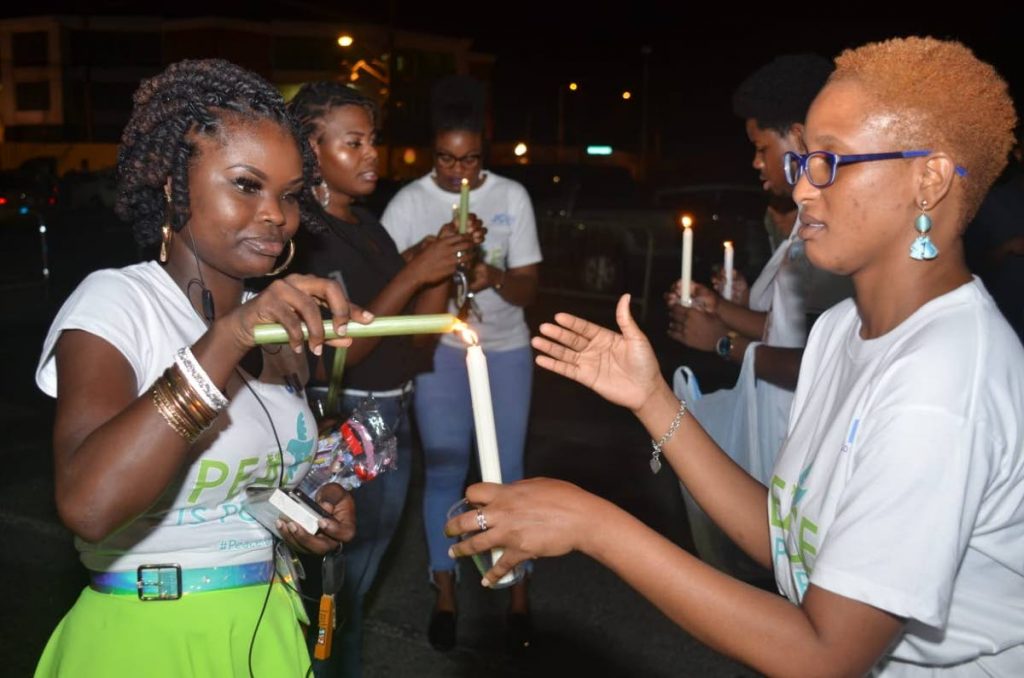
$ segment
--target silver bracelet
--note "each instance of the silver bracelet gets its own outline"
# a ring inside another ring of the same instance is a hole
[[[672,437],[676,433],[687,410],[687,405],[684,400],[680,400],[680,406],[667,432],[656,442],[652,438],[651,442],[652,450],[652,456],[649,463],[652,473],[656,474],[660,471],[662,464],[660,459],[663,447]]]
[[[227,408],[229,401],[213,382],[191,352],[190,347],[186,346],[178,350],[175,357],[175,363],[184,375],[189,383],[207,405],[212,409],[219,412]]]

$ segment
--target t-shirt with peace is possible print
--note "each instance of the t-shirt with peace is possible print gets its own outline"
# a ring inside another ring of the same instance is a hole
[[[769,489],[770,531],[776,580],[782,593],[798,604],[810,585],[868,604],[907,620],[901,637],[875,671],[884,676],[1024,676],[1024,381],[1024,350],[978,279],[928,302],[886,335],[868,340],[860,338],[861,324],[853,300],[846,300],[822,316],[813,328],[803,358],[787,439],[776,463]]]
[[[270,423],[260,404],[236,374],[224,389],[231,403],[192,447],[192,460],[155,504],[122,529],[96,544],[75,539],[84,566],[94,571],[126,571],[150,563],[177,563],[185,567],[209,567],[271,560],[271,535],[241,508],[247,486],[275,486],[280,475],[286,485],[294,485],[305,473],[314,450],[317,430],[302,389],[307,373],[304,358],[289,350],[264,351],[264,366],[259,378],[244,375],[271,415],[285,456],[282,461]],[[152,261],[123,268],[99,271],[88,276],[62,306],[47,335],[36,376],[40,389],[54,397],[58,387],[54,351],[58,336],[65,330],[83,330],[104,339],[121,353],[133,369],[141,396],[172,362],[177,349],[194,344],[207,329],[177,285],[158,263]]]

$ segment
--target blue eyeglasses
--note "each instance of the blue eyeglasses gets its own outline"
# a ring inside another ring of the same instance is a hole
[[[841,155],[825,151],[815,151],[803,155],[793,152],[786,152],[783,157],[785,178],[791,186],[795,186],[802,174],[806,174],[809,184],[820,189],[830,186],[835,180],[838,167],[843,165],[882,160],[915,158],[927,156],[932,151],[926,150],[912,150],[908,151],[848,155]],[[966,176],[967,170],[959,165],[954,169],[959,176]]]

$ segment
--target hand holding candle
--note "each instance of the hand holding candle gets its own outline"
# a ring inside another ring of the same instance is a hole
[[[691,227],[693,222],[692,217],[685,215],[681,217],[680,222],[683,227],[682,238],[682,250],[681,273],[680,294],[679,303],[684,306],[690,306],[692,303],[691,289],[692,285],[692,267],[693,235]]]
[[[734,273],[734,250],[732,241],[726,241],[723,243],[724,249],[724,259],[723,266],[724,282],[723,297],[727,300],[732,301]]]

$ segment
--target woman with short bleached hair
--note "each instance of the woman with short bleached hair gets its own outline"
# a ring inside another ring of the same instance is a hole
[[[1006,160],[1016,116],[1002,78],[959,43],[911,37],[872,44],[841,54],[836,71],[808,111],[803,150],[785,157],[808,257],[816,266],[852,277],[857,295],[825,313],[813,328],[804,356],[787,435],[768,489],[751,479],[714,444],[662,380],[654,354],[621,299],[617,315],[621,335],[563,313],[541,328],[538,362],[633,410],[652,436],[654,458],[664,455],[703,509],[755,560],[774,571],[782,599],[716,572],[610,504],[566,483],[541,478],[509,486],[476,485],[466,495],[482,507],[489,530],[453,548],[457,557],[502,545],[506,554],[485,580],[493,582],[520,559],[580,550],[609,566],[696,638],[768,675],[1024,676],[1024,394],[1024,349],[986,291],[965,266],[961,234]],[[451,533],[475,530],[472,514],[448,523]]]

